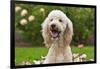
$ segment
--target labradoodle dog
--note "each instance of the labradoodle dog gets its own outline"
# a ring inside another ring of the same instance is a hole
[[[53,10],[53,12],[52,10],[46,19],[45,19],[41,26],[42,26],[42,35],[44,40],[45,46],[49,48],[49,50],[45,60],[44,60],[43,64],[58,63],[63,63],[72,62],[72,54],[70,46],[70,43],[72,39],[73,33],[73,26],[71,21],[62,11],[58,10]]]

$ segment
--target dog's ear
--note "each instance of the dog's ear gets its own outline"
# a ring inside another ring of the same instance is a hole
[[[66,22],[67,22],[66,27],[64,34],[64,42],[65,46],[68,45],[70,45],[71,39],[72,41],[73,31],[73,25],[70,19],[68,18],[67,17]]]
[[[50,33],[49,34],[48,24],[49,22],[47,21],[49,21],[47,17],[41,25],[42,27],[42,34],[44,41],[45,46],[48,48],[50,48],[51,44]]]

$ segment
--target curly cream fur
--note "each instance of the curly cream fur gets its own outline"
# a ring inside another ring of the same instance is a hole
[[[73,26],[71,21],[70,20],[62,11],[58,10],[55,10],[51,11],[47,18],[46,18],[42,24],[42,35],[44,40],[45,46],[49,48],[49,50],[45,60],[44,60],[43,64],[52,63],[61,63],[72,62],[72,54],[70,46],[70,43],[72,39],[73,33]],[[50,35],[50,29],[49,29],[51,25],[51,24],[55,24],[57,27],[59,31],[60,29],[61,33],[60,33],[58,38],[52,39],[52,37]],[[60,18],[62,21],[62,23],[60,22],[59,21]],[[51,17],[53,20],[54,21],[50,21]]]

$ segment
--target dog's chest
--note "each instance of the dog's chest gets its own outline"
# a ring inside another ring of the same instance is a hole
[[[64,54],[65,56],[65,50],[62,48],[58,49],[60,48],[56,49],[55,56],[55,61],[58,62],[63,62],[65,59]]]
[[[63,62],[64,60],[64,55],[63,54],[59,54],[55,57],[55,61],[58,62]]]
[[[46,61],[45,59],[44,63],[58,63],[71,62],[72,60],[72,56],[70,47],[65,48],[67,47],[63,48],[63,47],[58,48],[60,47],[54,47],[54,46],[50,48],[48,53],[46,57]]]

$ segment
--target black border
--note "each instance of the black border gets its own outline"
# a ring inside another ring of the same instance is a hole
[[[80,64],[78,65],[83,64],[92,64],[97,62],[97,58],[96,51],[97,51],[96,46],[96,37],[97,39],[96,35],[97,37],[96,32],[97,32],[96,29],[96,16],[97,18],[96,13],[96,5],[87,5],[73,4],[69,4],[59,3],[55,3],[41,2],[26,1],[10,1],[11,5],[10,3],[11,6],[10,13],[11,22],[10,27],[11,25],[10,29],[10,33],[11,31],[10,36],[10,43],[11,47],[10,50],[11,48],[10,53],[11,53],[10,58],[10,68],[14,69],[15,68],[22,68],[35,67],[39,67],[50,66],[54,66],[69,65],[77,65]],[[95,15],[95,25],[94,23],[95,28],[94,37],[95,37],[94,41],[95,39],[94,44],[95,42],[95,46],[94,49],[95,47],[94,51],[95,55],[94,56],[94,61],[79,62],[64,63],[51,64],[47,64],[35,65],[21,65],[15,66],[15,59],[14,61],[15,57],[15,29],[14,25],[15,19],[15,3],[31,4],[45,5],[49,5],[62,6],[77,7],[90,8],[94,8],[95,10],[94,17]]]

